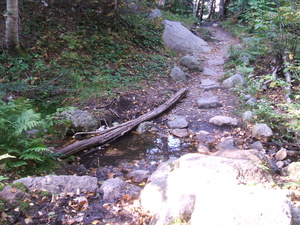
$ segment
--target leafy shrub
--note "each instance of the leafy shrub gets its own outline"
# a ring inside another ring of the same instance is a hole
[[[50,150],[46,146],[42,144],[42,139],[38,138],[39,128],[42,128],[43,122],[40,117],[40,114],[34,111],[28,101],[20,97],[17,101],[11,100],[8,102],[0,101],[0,149],[1,161],[5,163],[6,169],[10,169],[18,173],[33,173],[42,169],[45,170],[54,162]]]

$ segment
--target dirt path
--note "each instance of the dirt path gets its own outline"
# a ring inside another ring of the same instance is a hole
[[[226,116],[235,117],[235,109],[237,108],[235,95],[226,88],[222,88],[221,85],[223,76],[226,72],[224,63],[227,57],[228,51],[231,45],[235,45],[239,43],[239,41],[231,36],[228,32],[224,30],[219,26],[215,27],[214,26],[204,27],[211,32],[214,42],[208,42],[212,50],[211,52],[203,57],[204,63],[204,71],[201,73],[189,73],[190,78],[187,84],[189,90],[186,98],[176,105],[167,115],[163,115],[165,121],[171,114],[183,115],[186,116],[190,123],[189,128],[195,132],[200,142],[214,142],[219,138],[229,136],[234,132],[235,128],[228,126],[224,126],[220,127],[209,123],[209,119],[215,116]],[[206,109],[199,109],[197,105],[197,99],[204,97],[211,97],[216,95],[222,105],[221,107]],[[200,87],[203,81],[208,79],[217,82],[221,86],[217,88],[206,90]],[[202,131],[208,132],[210,134],[204,138],[202,134],[201,136]],[[211,143],[204,143],[209,144]]]

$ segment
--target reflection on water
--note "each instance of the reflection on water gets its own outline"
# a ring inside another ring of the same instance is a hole
[[[130,161],[135,160],[139,160],[143,159],[150,163],[155,163],[165,161],[171,158],[178,157],[190,152],[195,152],[196,148],[193,144],[189,139],[182,139],[175,137],[172,135],[165,135],[154,133],[156,134],[150,133],[152,134],[129,134],[119,139],[110,145],[99,150],[89,155],[82,158],[82,164],[84,164],[86,168],[96,168],[110,165],[117,166],[119,162],[125,160]]]

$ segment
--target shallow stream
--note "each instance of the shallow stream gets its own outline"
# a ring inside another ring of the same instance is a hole
[[[195,144],[191,139],[187,138],[179,138],[174,136],[170,134],[148,133],[144,134],[139,134],[131,133],[125,135],[117,140],[111,144],[102,148],[98,148],[98,150],[88,155],[82,156],[81,162],[87,169],[108,166],[118,167],[122,162],[124,165],[124,161],[127,161],[127,163],[133,163],[141,160],[150,165],[158,164],[171,158],[176,158],[181,156],[187,153],[196,152],[196,148]]]

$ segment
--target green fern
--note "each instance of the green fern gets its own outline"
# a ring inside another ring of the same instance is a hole
[[[51,156],[51,152],[43,143],[43,139],[37,138],[37,134],[32,135],[28,131],[35,129],[43,131],[45,126],[44,122],[41,118],[40,114],[35,111],[30,103],[25,98],[20,98],[17,100],[13,100],[8,102],[0,101],[0,152],[1,160],[5,165],[5,169],[15,170],[18,173],[23,172],[26,174],[35,173],[43,167],[50,167],[49,164],[53,164],[53,157]]]

